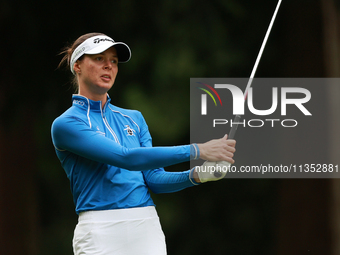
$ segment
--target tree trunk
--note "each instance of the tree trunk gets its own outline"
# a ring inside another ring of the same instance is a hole
[[[323,255],[332,254],[332,235],[331,226],[332,180],[328,179],[283,179],[281,183],[280,190],[277,255],[291,255],[312,254]],[[321,10],[321,1],[302,1],[286,2],[285,8],[286,12],[280,14],[285,17],[284,31],[285,37],[289,39],[283,50],[288,57],[284,59],[283,68],[285,77],[325,77],[328,67],[324,64],[323,37],[323,18]],[[326,116],[327,109],[322,109],[325,113],[324,119],[317,120],[320,126],[311,128],[307,126],[303,127],[303,132],[291,136],[286,133],[282,138],[282,154],[288,162],[315,163],[324,163],[329,162],[328,152],[330,149],[327,142],[328,137],[323,136],[316,132],[316,127],[326,132],[324,123],[334,116]],[[314,96],[312,101],[313,107],[324,107],[328,101],[328,95],[323,88],[316,88],[319,94]],[[315,150],[318,150],[317,157],[310,157],[315,154]],[[298,147],[299,154],[296,153]],[[295,148],[294,152],[291,148]]]
[[[324,24],[324,39],[325,61],[326,71],[327,77],[340,77],[340,25],[339,10],[333,0],[323,0],[322,3],[323,18]],[[330,147],[329,153],[330,163],[339,164],[340,152],[340,138],[339,134],[340,126],[340,86],[336,82],[328,87],[328,97],[330,121],[329,125],[328,136],[329,147]],[[332,179],[331,182],[332,189],[331,190],[331,212],[330,219],[333,245],[332,246],[332,255],[336,255],[340,254],[340,179]]]

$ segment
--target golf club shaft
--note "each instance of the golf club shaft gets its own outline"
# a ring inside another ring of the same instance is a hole
[[[251,86],[257,70],[257,68],[261,58],[268,39],[273,25],[275,20],[282,1],[283,0],[278,0],[278,2],[275,10],[268,28],[262,44],[256,60],[246,87],[244,94],[244,101],[246,101],[248,94],[248,90],[249,90]],[[237,129],[241,119],[241,115],[236,115],[233,121],[233,126],[232,124],[231,129],[228,135],[228,139],[234,139],[236,134]],[[219,172],[215,172],[214,175],[218,178],[222,176],[223,175]],[[230,164],[231,163],[225,162],[226,163]]]
[[[244,93],[244,100],[246,101],[248,94],[248,90],[249,90],[251,86],[257,70],[257,68],[261,58],[268,39],[273,25],[275,20],[282,1],[283,0],[279,0],[275,10],[268,28],[262,44],[256,60],[249,79],[248,82],[247,86]],[[240,115],[236,115],[234,120],[233,123],[235,123],[232,127],[228,136],[229,139],[233,139],[235,136],[239,121],[241,120],[241,116]]]

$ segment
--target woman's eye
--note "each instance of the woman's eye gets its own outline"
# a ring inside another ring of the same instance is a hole
[[[104,59],[101,57],[96,57],[97,62],[98,61],[102,61]]]
[[[118,64],[118,60],[114,59],[112,60],[111,61],[111,62],[116,64],[117,62]]]

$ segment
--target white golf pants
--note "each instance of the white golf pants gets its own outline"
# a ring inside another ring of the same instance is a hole
[[[126,209],[95,211],[89,211],[80,213],[79,220],[74,232],[73,245],[74,254],[77,255],[166,255],[166,250],[165,237],[161,227],[157,213],[153,205],[148,207]]]

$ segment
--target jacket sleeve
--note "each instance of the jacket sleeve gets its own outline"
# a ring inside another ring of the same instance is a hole
[[[191,176],[193,170],[189,170],[181,172],[168,172],[161,168],[150,170],[143,172],[145,182],[153,193],[159,194],[160,193],[170,193],[179,191],[192,186],[199,185],[199,183],[196,183]]]
[[[144,179],[147,185],[153,193],[170,193],[182,190],[186,188],[194,186],[199,184],[194,181],[191,175],[193,170],[189,170],[180,172],[168,172],[163,169],[165,168],[157,168],[159,169],[154,169],[146,171],[143,171]],[[152,147],[152,140],[146,122],[143,117],[143,125],[141,126],[140,141],[142,147]],[[191,154],[193,158],[197,157],[198,148],[194,143],[191,148]]]
[[[197,158],[198,156],[197,152],[194,153],[195,150],[194,145],[190,145],[166,147],[149,147],[127,148],[120,145],[114,141],[99,134],[94,131],[85,123],[80,119],[72,116],[56,118],[52,125],[52,140],[56,149],[60,151],[68,151],[83,157],[99,162],[130,170],[137,170],[139,171],[158,168],[167,166],[183,162],[188,161],[192,158]]]

